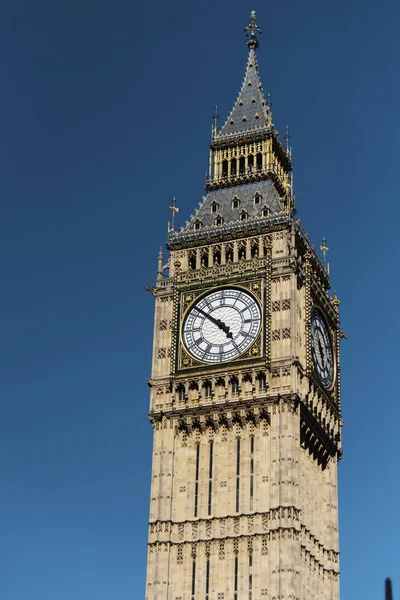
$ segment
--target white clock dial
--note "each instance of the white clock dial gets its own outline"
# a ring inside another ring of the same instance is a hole
[[[206,295],[192,305],[188,312],[183,324],[183,341],[189,353],[198,360],[209,363],[219,363],[235,359],[247,351],[254,342],[260,330],[261,324],[261,312],[257,301],[247,292],[234,288],[222,288]]]
[[[331,339],[328,330],[321,312],[316,308],[314,307],[311,314],[311,344],[312,356],[316,371],[321,381],[325,388],[330,388],[333,382],[334,376],[334,363]]]

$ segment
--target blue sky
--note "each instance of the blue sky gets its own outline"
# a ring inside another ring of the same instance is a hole
[[[178,224],[183,224],[202,197],[213,105],[225,119],[241,85],[247,54],[243,31],[253,7],[263,32],[258,57],[264,90],[272,95],[274,121],[282,136],[287,123],[291,128],[298,217],[316,245],[324,235],[328,238],[332,285],[341,300],[342,327],[349,337],[342,345],[344,458],[340,465],[340,518],[342,598],[382,599],[384,577],[392,575],[395,599],[400,593],[398,546],[400,527],[397,511],[400,480],[398,440],[399,238],[398,154],[400,145],[398,119],[400,6],[391,0],[317,1],[249,4],[237,1],[136,4],[130,0],[15,1],[2,4],[0,24],[0,140],[1,198],[0,245],[2,285],[0,443],[1,494],[0,595],[6,600],[104,600],[144,598],[151,445],[151,428],[147,421],[153,310],[153,299],[144,289],[155,282],[158,247],[165,242],[170,199],[176,195],[180,209]]]

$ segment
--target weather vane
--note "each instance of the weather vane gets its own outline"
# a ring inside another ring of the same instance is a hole
[[[174,196],[172,202],[171,206],[169,206],[170,211],[171,210],[172,217],[171,228],[168,224],[168,233],[174,232],[175,230],[175,213],[179,212],[179,208],[176,205],[176,199]]]
[[[254,10],[252,10],[250,16],[251,20],[250,24],[243,30],[246,32],[246,37],[250,38],[246,44],[251,48],[257,48],[259,45],[256,35],[256,33],[262,34],[260,27],[255,23],[256,18],[256,14]]]

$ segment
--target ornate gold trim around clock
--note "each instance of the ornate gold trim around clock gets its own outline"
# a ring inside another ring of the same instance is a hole
[[[175,303],[177,312],[176,321],[177,319],[174,349],[172,354],[177,356],[174,362],[174,371],[170,373],[173,377],[176,371],[184,371],[192,369],[203,369],[216,371],[225,370],[229,366],[225,363],[218,363],[214,364],[203,362],[189,355],[182,341],[182,325],[188,311],[195,301],[202,295],[210,293],[215,290],[231,287],[244,290],[251,293],[256,299],[259,305],[261,313],[261,326],[260,331],[251,347],[242,355],[230,361],[230,365],[234,367],[239,363],[245,361],[258,360],[264,356],[265,352],[265,340],[267,336],[266,329],[270,330],[270,318],[266,320],[265,309],[266,288],[270,299],[270,269],[267,278],[250,278],[246,280],[238,282],[234,281],[230,282],[226,282],[222,285],[204,285],[194,288],[189,288],[177,290],[177,295]],[[177,308],[180,304],[180,308],[179,313]]]

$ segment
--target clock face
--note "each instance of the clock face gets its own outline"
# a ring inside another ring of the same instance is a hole
[[[183,341],[187,350],[194,358],[207,363],[219,363],[232,360],[244,354],[254,342],[260,330],[261,324],[261,313],[257,301],[248,293],[239,289],[231,288],[223,288],[207,294],[193,304],[189,310],[183,324]]]
[[[325,388],[330,388],[333,382],[334,374],[334,363],[331,339],[323,317],[320,311],[314,307],[311,314],[311,344],[312,356],[317,373],[321,381]]]

